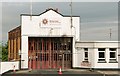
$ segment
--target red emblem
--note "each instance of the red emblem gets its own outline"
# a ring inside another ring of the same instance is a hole
[[[42,23],[43,21],[43,25],[44,23],[45,25],[49,22],[48,21],[47,19],[43,19]]]

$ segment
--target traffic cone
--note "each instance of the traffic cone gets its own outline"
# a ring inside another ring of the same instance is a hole
[[[15,73],[16,72],[15,69],[15,64],[13,67],[13,72]]]
[[[59,71],[58,75],[59,74],[62,74],[62,71],[60,66]]]

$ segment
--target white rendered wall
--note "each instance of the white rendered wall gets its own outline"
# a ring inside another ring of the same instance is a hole
[[[0,74],[2,74],[10,70],[15,70],[13,69],[18,70],[19,68],[19,61],[14,61],[16,62],[0,62],[0,67],[1,65],[0,70]],[[14,67],[15,65],[15,69]]]
[[[94,67],[94,63],[95,59],[93,58],[97,55],[94,54],[95,50],[92,48],[88,48],[88,59],[90,66],[89,64],[88,68],[93,68]]]
[[[72,56],[73,54],[72,62],[72,64],[73,62],[72,67],[77,67],[78,61],[77,63],[78,58],[76,57],[78,57],[76,48],[75,47],[75,39],[73,37],[73,49]]]
[[[57,13],[51,10],[49,10],[49,11],[39,16],[32,16],[32,20],[31,21],[30,16],[21,16],[21,31],[22,41],[21,45],[23,46],[21,46],[22,54],[22,68],[28,68],[28,37],[64,37],[62,36],[69,37],[73,37],[73,53],[75,53],[75,41],[79,41],[80,37],[80,33],[79,35],[80,29],[80,25],[79,20],[80,22],[80,17],[72,17],[73,23],[72,27],[73,26],[71,29],[71,20],[70,22],[71,18],[69,17],[64,17]],[[49,20],[56,20],[59,22],[57,23],[53,23],[51,26],[51,22],[50,24]],[[77,56],[73,55],[73,67],[74,66],[76,65],[76,61],[75,63],[74,60],[75,60]],[[43,19],[47,19],[48,21],[48,23],[47,24],[43,24]]]
[[[118,67],[120,70],[120,49],[118,49],[118,56],[119,54],[118,59]]]
[[[88,66],[84,66],[83,67],[82,62],[86,60],[84,60],[85,55],[84,52],[84,48],[82,48],[78,47],[76,51],[76,54],[77,56],[75,60],[76,64],[77,65],[73,67],[75,67],[79,68],[77,67],[82,68],[93,68],[94,66],[94,56],[95,58],[94,49],[92,48],[88,48],[88,60],[90,65]],[[85,46],[85,48],[86,48],[86,47]]]
[[[109,48],[117,48],[116,57],[117,57],[117,61],[119,61],[118,58],[118,50],[119,52],[118,47],[118,42],[116,41],[103,41],[89,42],[85,41],[87,42],[76,42],[76,48],[81,48],[81,50],[77,50],[77,51],[81,51],[80,54],[80,56],[78,53],[79,56],[78,56],[80,59],[75,60],[78,62],[82,62],[84,60],[84,51],[83,50],[82,52],[83,48],[88,48],[88,60],[90,63],[92,68],[107,68],[105,69],[110,68],[114,68],[112,69],[116,68],[117,70],[118,66],[118,63],[120,63],[120,62],[117,63],[109,63]],[[105,48],[106,50],[105,52],[106,54],[105,53],[106,63],[98,63],[98,48]],[[82,67],[86,68],[86,66],[80,66],[79,64],[75,66],[78,67]],[[83,54],[82,56],[81,54],[82,54]]]
[[[118,42],[97,42],[99,43],[95,43],[95,48],[105,48],[106,49],[105,52],[106,63],[98,63],[98,49],[95,49],[95,56],[96,54],[95,61],[95,67],[93,68],[118,68],[118,63],[109,63],[109,48],[117,48],[116,56],[117,58],[117,62],[118,60]],[[103,65],[104,65],[104,66],[103,67]]]
[[[22,48],[21,53],[21,66],[23,69],[27,69],[28,67],[28,36],[22,36],[21,40],[22,38],[22,42],[21,45],[22,43],[21,48]]]
[[[109,68],[107,69],[112,68],[118,68],[118,63],[109,63],[109,49],[106,49],[106,52],[104,52],[108,54],[105,54],[106,59],[106,63],[98,63],[98,49],[95,50],[95,56],[96,54],[95,59],[94,63],[95,62],[94,68],[106,68],[104,69]]]
[[[75,64],[77,65],[73,67],[78,67],[76,68],[81,67],[82,67],[81,64],[83,60],[84,62],[84,49],[78,48],[75,50],[77,51],[76,54],[77,56],[75,60],[77,64]]]
[[[79,41],[80,36],[79,38],[80,34],[79,33],[80,25],[79,20],[80,22],[80,17],[72,17],[73,19],[73,26],[71,30],[71,26],[70,17],[64,17],[51,10],[39,16],[32,16],[32,20],[30,20],[30,16],[21,16],[22,20],[22,37],[23,35],[28,36],[56,36],[54,37],[59,36],[63,36],[63,35],[67,36],[71,36],[71,37],[75,36],[77,41],[78,39]],[[44,19],[48,19],[49,22],[50,19],[57,20],[61,23],[58,24],[58,23],[52,25],[48,25],[51,23],[46,24],[46,25],[42,23],[43,18]]]
[[[118,48],[118,67],[120,70],[120,48]],[[118,43],[118,46],[120,46],[120,43]]]

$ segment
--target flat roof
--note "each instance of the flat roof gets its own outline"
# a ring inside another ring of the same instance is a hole
[[[119,43],[120,41],[76,41],[76,43]]]

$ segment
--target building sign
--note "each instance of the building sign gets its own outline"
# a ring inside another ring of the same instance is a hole
[[[54,25],[52,26],[57,25],[61,25],[61,19],[57,18],[44,18],[42,19],[41,20],[41,25],[46,26],[51,26]]]
[[[90,66],[92,65],[88,62],[84,61],[82,63],[81,61],[81,66],[91,67]]]

